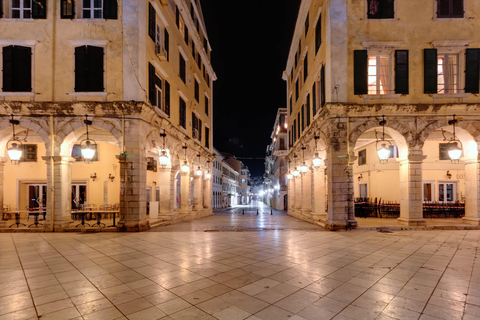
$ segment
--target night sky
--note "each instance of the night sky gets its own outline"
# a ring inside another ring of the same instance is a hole
[[[234,2],[226,0],[200,0],[212,51],[212,64],[217,76],[214,86],[214,111],[213,115],[214,129],[214,145],[217,150],[231,153],[244,162],[250,169],[252,176],[261,176],[264,172],[264,159],[266,147],[269,143],[277,109],[286,107],[286,84],[282,77],[282,73],[285,68],[300,3],[300,0],[265,0],[241,2]],[[244,158],[262,158],[258,160],[249,160]]]

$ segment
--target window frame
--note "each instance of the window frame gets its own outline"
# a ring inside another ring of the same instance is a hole
[[[397,0],[392,0],[394,1],[393,10],[394,10],[393,14],[393,18],[369,18],[368,10],[369,8],[369,0],[364,0],[365,9],[364,14],[364,18],[365,22],[371,22],[376,21],[385,22],[389,22],[396,21],[397,19]]]
[[[433,10],[434,8],[433,15],[433,20],[436,21],[450,21],[457,20],[455,21],[462,20],[467,20],[466,15],[466,0],[462,0],[463,2],[463,17],[438,17],[438,0],[434,0],[433,3]]]
[[[90,1],[91,8],[85,8],[84,5],[85,0],[82,1],[79,1],[79,5],[81,6],[81,10],[78,12],[81,12],[81,18],[84,19],[104,19],[104,4],[103,0],[100,1],[101,5],[101,7],[100,8],[96,7],[94,7],[95,3],[95,0],[88,0],[86,1]],[[101,13],[101,17],[94,17],[95,11],[100,11]],[[93,16],[87,17],[85,17],[85,11],[90,11],[90,14],[93,14]]]
[[[439,92],[439,88],[440,84],[437,80],[437,94],[442,95],[455,94],[460,93],[461,89],[460,88],[460,53],[444,52],[437,52],[437,78],[440,76],[439,71],[439,64],[440,56],[444,56],[443,61],[444,61],[443,68],[443,76],[444,80],[443,87],[443,93]],[[454,89],[454,92],[450,92],[449,86],[452,86],[449,82],[450,77],[449,72],[450,66],[448,57],[455,56],[458,63],[456,63],[457,69],[456,78],[455,76],[456,84],[457,89]]]
[[[13,4],[13,0],[9,0],[10,8],[9,7],[10,16],[12,19],[29,20],[33,20],[33,2],[32,0],[28,0],[30,4],[30,10],[26,10],[24,7],[25,0],[19,0],[19,3],[20,7],[14,9]],[[20,12],[19,17],[13,17],[13,12],[14,10],[18,10]],[[30,13],[30,17],[27,18],[23,17],[24,13],[24,11],[29,11]]]
[[[367,96],[384,96],[389,95],[394,93],[394,89],[392,87],[394,76],[393,60],[393,56],[391,52],[385,52],[371,51],[369,50],[367,54]],[[380,93],[380,79],[381,75],[379,74],[382,66],[379,63],[381,57],[388,57],[388,74],[387,76],[388,80],[388,84],[387,88],[386,93]],[[371,85],[368,79],[370,76],[369,70],[370,68],[369,62],[371,57],[376,57],[376,66],[375,64],[376,70],[376,93],[370,93],[370,89]]]
[[[367,163],[367,152],[366,147],[365,149],[359,150],[358,153],[358,161],[357,165],[359,166],[366,165]]]

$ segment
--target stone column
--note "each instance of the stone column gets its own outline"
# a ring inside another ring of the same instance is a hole
[[[190,175],[190,171],[185,173],[181,171],[181,188],[180,193],[181,191],[180,209],[179,212],[183,214],[187,214],[190,213],[191,209],[190,193],[191,185]]]
[[[344,228],[348,223],[351,227],[356,227],[357,223],[354,217],[353,188],[353,167],[352,162],[354,158],[348,155],[347,145],[346,141],[338,141],[327,148],[327,157],[326,161],[328,178],[328,214],[326,224],[326,228],[332,230],[336,230],[340,228]],[[340,132],[334,132],[340,137],[346,137],[346,131],[340,130]],[[343,129],[340,123],[338,128]]]
[[[41,158],[46,161],[47,167],[47,211],[46,220],[43,226],[47,229],[50,229],[52,220],[53,218],[53,225],[54,231],[63,231],[64,229],[69,227],[72,221],[71,216],[71,164],[76,161],[73,158],[64,156],[45,156]],[[53,160],[53,171],[52,168],[52,158]],[[52,173],[53,175],[53,186],[52,183]]]
[[[399,169],[400,179],[400,218],[398,218],[398,222],[403,225],[412,226],[422,226],[426,225],[426,221],[423,217],[422,180],[422,161],[427,157],[423,155],[421,150],[409,150],[409,155],[407,160],[401,160]]]
[[[212,208],[212,198],[213,194],[212,187],[212,177],[209,179],[204,179],[203,196],[203,208],[210,209]]]
[[[302,214],[307,216],[310,217],[312,212],[312,171],[309,169],[308,171],[302,174],[302,192],[301,190],[302,196]]]
[[[8,160],[8,159],[4,157],[0,157],[0,217],[4,218],[3,217],[4,195],[4,170],[5,164]],[[5,222],[0,221],[0,226],[5,225]]]
[[[295,195],[295,187],[294,180],[293,178],[289,180],[288,181],[288,211],[290,211],[294,209]]]
[[[159,171],[159,183],[158,183],[160,195],[159,204],[159,219],[168,220],[172,220],[173,211],[170,206],[171,204],[171,168],[161,168],[160,166]]]
[[[295,204],[294,208],[296,212],[297,210],[297,214],[299,213],[302,207],[303,198],[302,195],[302,179],[300,175],[298,176],[293,178],[295,185]]]
[[[465,216],[463,219],[464,222],[474,225],[480,225],[480,161],[476,159],[474,160],[465,161]]]
[[[149,223],[146,214],[146,181],[147,173],[146,166],[145,137],[148,130],[148,125],[139,121],[127,120],[125,124],[125,152],[128,156],[121,155],[117,157],[120,164],[120,220],[117,225],[125,231],[141,231],[149,229]]]
[[[313,174],[312,197],[312,216],[315,221],[326,218],[326,214],[325,191],[325,166],[321,166],[313,169]]]
[[[195,174],[194,177],[194,185],[193,204],[193,210],[196,211],[203,209],[203,205],[202,186],[202,176],[199,176]]]

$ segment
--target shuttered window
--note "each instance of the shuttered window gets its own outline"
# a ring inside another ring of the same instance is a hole
[[[169,61],[169,34],[166,28],[165,27],[164,34],[164,47],[167,54],[167,61]]]
[[[429,94],[436,94],[438,89],[437,86],[437,49],[424,49],[424,93]]]
[[[367,10],[367,15],[368,19],[393,19],[395,14],[394,9],[394,0],[368,0],[367,3],[368,3]]]
[[[67,0],[61,0],[60,4],[61,6],[60,8],[61,12],[61,19],[74,19],[75,17],[75,1]]]
[[[186,82],[186,62],[182,54],[180,52],[179,54],[179,75],[181,79],[185,84]]]
[[[205,97],[205,113],[208,117],[209,113],[209,99],[206,95]]]
[[[409,59],[408,50],[396,50],[395,53],[395,94],[409,94]]]
[[[313,83],[312,92],[312,103],[313,113],[312,111],[313,116],[315,116],[317,112],[317,91],[316,93],[317,87],[317,82],[315,82]]]
[[[0,0],[0,18],[3,18],[3,0]]]
[[[198,103],[199,101],[199,84],[197,80],[198,79],[194,79],[194,93],[195,99]]]
[[[102,47],[90,46],[81,46],[75,48],[75,92],[104,92],[104,50]]]
[[[118,5],[117,0],[103,0],[103,18],[106,19],[117,19],[118,17]]]
[[[181,98],[179,98],[179,125],[185,129],[186,129],[186,105],[185,101]]]
[[[479,82],[480,60],[480,49],[466,49],[466,58],[465,81],[465,92],[470,93],[479,94]]]
[[[201,143],[202,139],[202,127],[203,125],[202,120],[198,119],[198,139]]]
[[[437,0],[437,17],[440,18],[463,18],[464,16],[464,0]]]
[[[2,90],[5,92],[32,92],[31,82],[32,80],[31,71],[31,47],[13,46],[7,46],[2,48],[3,64],[3,71],[2,78],[3,86]]]
[[[148,31],[149,36],[155,43],[156,39],[156,12],[154,8],[150,2],[149,5],[149,15],[148,20],[149,18]]]
[[[321,15],[320,15],[316,25],[315,32],[315,43],[316,53],[318,53],[318,51],[321,45],[322,39],[322,34],[321,36],[322,28],[321,23],[322,19]]]
[[[299,87],[298,78],[295,83],[295,103],[298,99],[299,95]]]
[[[367,50],[355,50],[354,53],[354,95],[362,95],[367,94],[368,90],[368,55]]]
[[[36,0],[34,1],[32,1],[32,18],[37,19],[46,19],[47,0]]]
[[[300,138],[301,134],[301,118],[300,118],[301,116],[300,111],[297,115],[298,132],[298,138]]]
[[[209,139],[210,141],[210,128],[206,127],[205,128],[205,146],[206,148],[210,148]]]
[[[164,90],[165,102],[165,110],[164,110],[167,115],[170,116],[170,84],[165,80],[164,82],[165,86]]]
[[[307,16],[305,22],[305,37],[307,36],[309,28],[309,13],[307,13]]]
[[[325,67],[326,66],[322,65],[321,72],[320,77],[321,75],[320,84],[321,88],[320,97],[320,105],[322,108],[324,107],[326,103],[325,88]]]
[[[162,93],[162,82],[161,78],[157,76],[155,69],[155,68],[150,62],[149,64],[149,100],[152,105],[157,107],[163,111],[165,111],[165,107],[162,105],[163,101]]]
[[[311,118],[310,120],[311,115],[311,111],[310,94],[307,95],[306,108],[306,126],[308,127],[310,124]]]
[[[198,124],[198,119],[195,113],[193,111],[192,113],[192,135],[193,137],[198,139],[198,129],[199,131]]]
[[[308,74],[308,54],[309,53],[305,54],[304,63],[304,82],[306,81]]]
[[[301,131],[303,132],[305,128],[305,105],[302,105],[301,110]]]

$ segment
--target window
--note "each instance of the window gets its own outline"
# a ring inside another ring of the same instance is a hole
[[[179,30],[182,36],[185,36],[185,24],[183,18],[180,13],[180,11],[178,7],[176,7],[176,23],[177,27]]]
[[[322,36],[321,34],[322,30],[321,23],[321,15],[320,15],[315,28],[315,43],[316,53],[318,53],[318,51],[321,45],[322,40]]]
[[[390,83],[390,55],[368,55],[368,94],[375,95],[383,95],[389,93]]]
[[[186,104],[184,100],[180,97],[179,100],[179,125],[185,129],[186,129]]]
[[[241,181],[242,184],[245,184],[246,183],[246,179],[244,178],[242,178]]]
[[[156,31],[156,12],[154,8],[151,3],[149,3],[149,7],[148,26],[148,33],[151,39],[156,43],[157,43],[156,38],[157,34],[156,36],[157,29]]]
[[[199,133],[198,134],[199,129],[198,124],[198,119],[195,113],[193,111],[192,113],[192,137],[198,139]]]
[[[46,15],[47,9],[46,5],[46,0],[12,0],[9,2],[10,6],[10,14],[9,18],[20,19],[46,19]],[[3,1],[0,0],[0,18],[3,17]]]
[[[305,22],[305,37],[307,36],[309,28],[309,13],[307,13],[307,16]]]
[[[208,117],[209,113],[209,99],[206,95],[205,97],[205,113]]]
[[[395,14],[394,9],[394,0],[367,0],[367,15],[368,19],[393,19]]]
[[[169,34],[166,28],[164,30],[164,47],[167,57],[166,55],[167,62],[169,59]]]
[[[23,146],[24,152],[22,152],[22,156],[20,160],[22,162],[36,162],[37,160],[37,145],[35,144],[24,144]]]
[[[366,163],[366,149],[365,149],[358,151],[358,163],[359,167],[361,165],[365,165]]]
[[[12,0],[11,4],[12,6],[12,12],[11,17],[14,18],[21,18],[19,19],[31,18],[31,13],[32,5],[31,0],[22,1],[20,0]]]
[[[446,143],[439,143],[439,160],[451,160],[451,159],[448,153],[449,149],[451,145],[452,144]]]
[[[305,128],[305,105],[302,105],[301,110],[301,131],[303,132]]]
[[[186,62],[182,54],[180,52],[179,54],[179,63],[180,77],[185,84],[186,82]]]
[[[199,84],[197,80],[198,79],[194,79],[194,91],[195,99],[198,103],[199,101]]]
[[[100,0],[83,0],[82,17],[85,18],[101,18],[103,17],[102,13],[103,9],[103,2]]]
[[[2,48],[3,62],[3,92],[31,92],[32,90],[31,81],[32,83],[31,53],[32,49],[30,47],[16,46],[7,46]]]
[[[80,46],[75,48],[75,92],[104,92],[104,50],[102,47],[90,46]]]
[[[297,101],[299,96],[299,87],[298,78],[295,83],[295,94],[296,100],[294,101]]]
[[[438,0],[436,1],[437,7],[437,18],[463,18],[464,16],[464,0]]]
[[[438,54],[437,57],[438,64],[437,71],[438,69],[437,92],[440,94],[454,93],[458,93],[459,76],[458,67],[458,54],[443,53],[445,54]]]
[[[170,84],[165,79],[164,83],[165,87],[164,90],[165,102],[164,107],[164,111],[169,117],[170,115]]]
[[[208,150],[209,147],[210,133],[210,129],[211,128],[205,127],[205,146]]]
[[[434,198],[433,193],[433,184],[430,182],[424,182],[423,185],[423,200],[424,202],[428,202],[433,201]]]
[[[307,96],[306,107],[305,105],[306,109],[306,126],[308,127],[310,124],[310,108],[311,110],[310,104],[311,106],[310,101],[310,94],[308,94]]]
[[[308,73],[308,53],[305,54],[304,63],[304,82],[306,81]]]
[[[74,19],[75,17],[75,1],[63,0],[61,0],[61,4],[60,2],[61,8],[60,7],[61,13],[61,18],[64,19]]]

